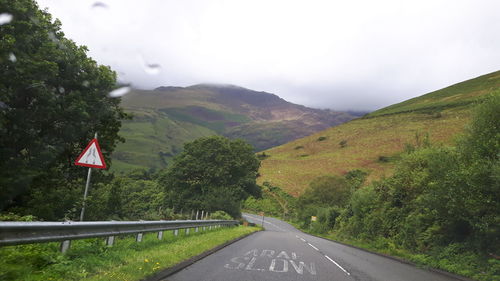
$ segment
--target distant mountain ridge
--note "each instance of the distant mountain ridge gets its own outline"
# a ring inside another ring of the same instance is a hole
[[[187,87],[162,86],[152,90],[135,90],[122,98],[122,105],[126,111],[134,114],[134,119],[123,123],[121,134],[128,141],[118,146],[113,156],[114,169],[118,171],[141,167],[158,169],[166,166],[169,160],[182,149],[183,143],[204,136],[219,134],[232,138],[242,138],[254,146],[257,151],[269,148],[345,122],[360,116],[344,112],[310,108],[288,102],[274,94],[256,91],[233,85],[207,84],[199,84]]]

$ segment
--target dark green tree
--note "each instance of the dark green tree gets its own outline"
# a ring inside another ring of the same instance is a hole
[[[321,176],[316,178],[311,182],[309,187],[305,191],[299,198],[298,202],[299,206],[311,205],[328,207],[326,206],[343,206],[349,198],[350,191],[350,187],[348,182],[345,178],[336,176]]]
[[[74,199],[67,195],[76,192],[80,193],[80,188],[68,183],[85,176],[85,169],[73,165],[74,160],[92,137],[95,132],[99,132],[99,141],[108,165],[110,155],[119,139],[118,134],[121,124],[121,120],[127,116],[119,106],[119,100],[107,97],[107,93],[116,87],[116,74],[108,67],[99,65],[86,55],[87,47],[78,46],[60,31],[61,23],[57,20],[53,21],[49,13],[39,9],[34,0],[0,0],[0,12],[12,15],[12,21],[0,26],[0,210],[7,208],[29,208],[30,202],[42,202],[45,195],[54,200],[45,203],[58,212],[49,214],[35,214],[42,218],[51,218],[62,217],[62,213],[74,204]],[[57,200],[65,197],[69,200]]]
[[[203,210],[211,212],[218,210],[222,210],[233,216],[239,216],[241,201],[252,195],[260,198],[260,190],[256,183],[257,173],[260,163],[253,152],[253,147],[241,140],[232,140],[219,136],[212,136],[198,139],[184,145],[184,151],[176,157],[171,165],[162,174],[159,179],[159,184],[165,188],[167,206],[173,207],[177,210]]]

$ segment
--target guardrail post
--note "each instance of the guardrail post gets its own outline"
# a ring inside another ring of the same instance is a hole
[[[143,237],[143,233],[137,233],[136,238],[136,242],[141,242]]]
[[[79,239],[83,239],[80,237],[97,238],[102,237],[107,246],[112,246],[117,235],[128,233],[135,235],[136,242],[141,242],[145,234],[149,232],[157,232],[157,238],[161,240],[165,231],[173,230],[174,236],[179,236],[180,230],[184,230],[186,236],[193,232],[201,232],[218,228],[238,225],[235,222],[226,220],[194,221],[189,221],[156,221],[146,222],[142,221],[130,222],[90,222],[82,223],[78,222],[74,223],[48,222],[0,222],[0,246],[30,243],[56,242],[60,243],[60,251],[64,253],[71,247],[72,240]]]
[[[106,238],[106,246],[113,246],[114,242],[114,238],[115,238],[114,236],[110,236]]]
[[[61,242],[60,246],[60,250],[62,253],[66,253],[69,248],[70,248],[71,244],[71,240],[63,240],[65,241]]]

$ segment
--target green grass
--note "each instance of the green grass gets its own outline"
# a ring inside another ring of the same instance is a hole
[[[239,114],[235,114],[228,112],[220,111],[202,107],[192,106],[184,108],[168,108],[160,109],[160,111],[165,113],[172,119],[183,122],[191,123],[208,128],[220,134],[224,132],[229,126],[233,126],[237,124],[245,123],[251,121],[249,117]]]
[[[136,109],[131,111],[134,115],[134,120],[123,122],[120,134],[127,141],[118,145],[112,157],[113,163],[110,170],[117,172],[122,172],[138,168],[150,168],[161,169],[167,166],[168,162],[173,158],[173,156],[182,150],[184,142],[191,141],[200,137],[214,135],[217,133],[208,128],[191,123],[172,119],[164,113],[150,109]]]
[[[58,251],[59,243],[50,243],[13,246],[0,248],[0,280],[23,280],[27,281],[36,280],[140,280],[155,273],[185,260],[233,239],[260,230],[256,227],[241,227],[225,228],[195,234],[192,229],[190,235],[184,235],[181,230],[178,237],[173,236],[172,232],[165,232],[163,240],[158,240],[154,233],[146,234],[142,242],[138,243],[131,237],[116,239],[114,247],[108,247],[104,245],[103,239],[90,239],[73,241],[71,249],[64,255]]]
[[[418,112],[432,114],[449,108],[466,106],[481,99],[488,93],[496,89],[500,88],[500,70],[492,73],[484,75],[426,94],[397,104],[392,105],[368,114],[367,117],[374,117],[392,114],[411,112]]]

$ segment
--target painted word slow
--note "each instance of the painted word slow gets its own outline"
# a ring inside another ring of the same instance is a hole
[[[308,264],[302,261],[298,261],[297,253],[292,252],[289,254],[285,251],[278,251],[266,249],[263,250],[253,249],[241,257],[235,257],[230,260],[231,263],[225,264],[224,268],[237,270],[260,271],[267,271],[280,273],[291,272],[295,272],[300,275],[302,275],[306,272],[312,275],[316,275],[316,271],[315,264],[311,262]]]

